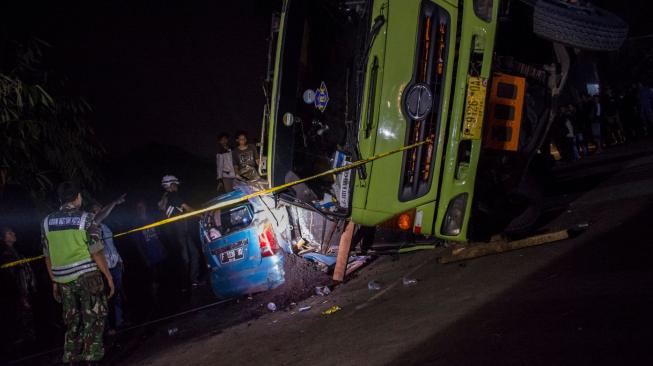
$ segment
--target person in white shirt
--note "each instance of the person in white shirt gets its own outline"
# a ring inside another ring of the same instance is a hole
[[[232,152],[229,143],[229,135],[225,133],[219,134],[218,143],[218,151],[216,155],[217,178],[218,184],[218,193],[230,193],[233,189],[233,182],[236,176],[236,175],[233,163]]]

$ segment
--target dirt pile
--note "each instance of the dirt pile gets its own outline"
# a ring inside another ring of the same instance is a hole
[[[284,265],[285,283],[273,290],[254,295],[254,299],[259,303],[263,304],[262,308],[266,310],[265,305],[270,302],[274,302],[278,310],[282,310],[289,306],[291,303],[300,301],[315,294],[315,287],[327,285],[331,284],[331,279],[329,275],[323,272],[313,263],[308,261],[303,258],[296,255],[286,255]]]

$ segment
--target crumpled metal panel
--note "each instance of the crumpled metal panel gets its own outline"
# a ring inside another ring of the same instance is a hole
[[[296,233],[311,247],[320,252],[325,252],[333,244],[337,245],[339,237],[336,226],[337,222],[332,220],[325,216],[315,211],[295,206],[291,207],[291,214],[298,224],[299,227]]]
[[[254,218],[254,225],[261,226],[266,223],[271,223],[277,238],[278,242],[285,252],[292,253],[292,237],[290,219],[288,215],[287,204],[280,202],[275,202],[273,195],[263,195],[248,200],[254,208],[255,213]],[[246,194],[250,194],[258,191],[268,189],[267,181],[259,180],[250,182],[238,181],[235,182],[234,187]]]
[[[302,238],[307,246],[315,252],[325,252],[332,245],[338,245],[339,234],[336,221],[332,220],[316,211],[290,204],[280,200],[276,201],[272,195],[264,195],[250,200],[256,212],[255,219],[273,223],[277,235],[281,238],[280,242],[286,252],[293,253],[291,246]],[[248,194],[269,188],[266,181],[259,180],[250,182],[236,181],[234,187]],[[294,229],[296,236],[291,235]]]

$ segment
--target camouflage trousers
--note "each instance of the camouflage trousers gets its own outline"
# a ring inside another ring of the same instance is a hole
[[[86,361],[100,361],[104,355],[103,335],[105,320],[107,313],[107,303],[102,276],[99,270],[84,274],[70,283],[60,284],[63,313],[63,320],[67,327],[64,346],[63,363]]]

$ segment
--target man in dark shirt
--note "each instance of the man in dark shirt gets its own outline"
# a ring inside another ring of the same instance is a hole
[[[36,290],[35,277],[30,263],[25,263],[0,270],[0,283],[1,293],[0,308],[7,317],[3,324],[4,328],[2,332],[4,342],[11,341],[7,343],[15,345],[25,341],[31,341],[35,340],[34,323],[34,315],[32,311],[32,298]],[[16,233],[9,227],[5,227],[0,230],[0,265],[21,260],[25,257],[17,251],[16,246]]]
[[[181,220],[171,224],[172,233],[173,239],[178,243],[185,272],[188,277],[189,281],[193,287],[199,286],[199,253],[190,235],[187,220]],[[164,212],[168,218],[187,212],[193,211],[192,207],[188,205],[180,195],[178,189],[180,182],[175,176],[167,175],[163,177],[161,184],[165,191],[157,206]]]
[[[248,143],[247,135],[243,132],[237,133],[237,140],[238,146],[232,151],[234,168],[237,176],[249,181],[259,179],[258,168],[260,161],[255,147]]]
[[[151,228],[142,231],[135,236],[136,246],[145,264],[147,270],[149,281],[149,296],[152,302],[153,307],[156,308],[158,304],[159,290],[163,273],[163,266],[167,255],[166,250],[160,238],[159,232],[157,228]],[[144,200],[139,200],[136,205],[136,221],[138,226],[143,226],[152,223],[153,220],[149,217],[148,206]]]
[[[610,144],[621,144],[625,142],[625,138],[623,133],[623,129],[618,112],[618,106],[617,99],[610,88],[608,88],[601,103],[603,107],[603,115],[607,129],[606,134],[610,139]]]

